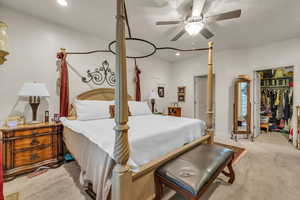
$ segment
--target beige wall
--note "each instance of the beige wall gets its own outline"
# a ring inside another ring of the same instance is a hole
[[[0,121],[5,119],[13,110],[24,112],[28,116],[31,114],[26,101],[18,99],[17,93],[24,82],[31,81],[37,81],[46,83],[51,96],[43,107],[49,107],[51,113],[57,112],[59,101],[55,86],[57,77],[55,56],[59,48],[63,47],[73,51],[82,51],[103,48],[108,44],[108,41],[104,41],[94,36],[89,35],[35,18],[6,8],[0,7],[0,19],[8,23],[9,43],[10,55],[7,62],[0,67]],[[295,105],[300,103],[299,87],[300,83],[300,74],[299,70],[300,64],[300,38],[296,38],[255,48],[247,49],[227,50],[215,52],[214,57],[214,63],[216,79],[216,132],[217,136],[226,138],[230,135],[232,123],[232,88],[233,79],[239,74],[247,74],[253,77],[253,71],[259,69],[282,66],[295,65]],[[207,54],[203,51],[200,55],[175,63],[169,63],[155,57],[139,60],[139,65],[142,70],[141,80],[142,94],[143,100],[146,100],[150,91],[160,85],[165,86],[166,97],[159,100],[157,104],[160,111],[165,111],[170,102],[176,102],[177,98],[176,94],[177,86],[186,86],[186,102],[180,104],[183,108],[183,116],[190,117],[194,117],[194,94],[193,77],[199,75],[203,75],[207,74]],[[77,69],[80,74],[84,74],[87,69],[94,69],[94,67],[105,59],[108,59],[113,69],[114,63],[114,57],[110,55],[101,54],[86,56],[69,56],[68,60],[73,67]],[[72,100],[77,94],[92,88],[81,82],[79,78],[74,72],[70,71],[70,95]],[[130,94],[134,96],[134,70],[132,61],[128,61],[128,89]]]
[[[230,135],[232,124],[232,112],[233,80],[239,74],[248,74],[252,79],[255,70],[274,67],[295,65],[295,105],[299,105],[300,101],[299,86],[300,88],[300,74],[299,70],[300,64],[300,58],[299,54],[300,50],[300,38],[296,38],[259,47],[249,49],[227,50],[214,53],[214,72],[216,76],[216,133],[218,137],[223,137],[228,138]],[[176,78],[173,80],[172,97],[171,101],[176,101],[176,86],[187,86],[187,98],[186,102],[181,104],[183,108],[183,115],[187,117],[194,117],[194,94],[193,77],[199,75],[203,75],[207,74],[207,55],[204,54],[200,56],[191,58],[174,64],[173,76]],[[253,87],[251,87],[251,92],[253,92]],[[295,119],[293,123],[295,125]]]
[[[41,107],[39,115],[41,119],[45,108],[49,107],[51,114],[59,111],[59,99],[56,93],[56,80],[58,76],[56,62],[56,52],[62,47],[72,51],[84,51],[105,48],[110,41],[104,41],[94,36],[86,34],[50,23],[9,9],[0,7],[0,17],[1,21],[5,21],[9,26],[8,32],[9,36],[9,48],[10,54],[7,58],[8,60],[5,64],[0,66],[0,92],[1,96],[0,103],[0,121],[5,119],[11,113],[17,111],[22,113],[25,109],[25,115],[29,118],[31,111],[27,103],[24,99],[19,100],[17,94],[23,83],[31,81],[44,82],[46,84],[51,96]],[[169,102],[170,70],[170,64],[155,57],[151,57],[143,60],[139,60],[138,63],[142,71],[141,78],[142,99],[146,100],[151,90],[156,89],[158,85],[162,85],[166,87],[166,97],[159,100],[157,104],[160,111],[164,111]],[[93,69],[106,58],[114,70],[115,59],[111,54],[95,54],[93,55],[83,55],[69,56],[67,61],[81,74],[85,74],[87,69]],[[95,85],[90,86],[81,82],[80,78],[70,69],[70,95],[72,100],[77,94],[95,87]],[[129,94],[134,96],[135,92],[135,82],[134,66],[132,60],[128,60],[128,86]]]

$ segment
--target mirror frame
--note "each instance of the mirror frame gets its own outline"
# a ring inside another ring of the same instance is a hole
[[[252,117],[251,110],[250,93],[251,81],[250,79],[242,78],[237,78],[236,80],[235,78],[234,89],[234,95],[233,114],[233,133],[236,134],[251,134],[251,115]],[[238,92],[239,88],[239,84],[244,82],[248,84],[247,91],[247,120],[246,118],[247,124],[247,129],[245,130],[238,130],[238,97],[239,93]]]

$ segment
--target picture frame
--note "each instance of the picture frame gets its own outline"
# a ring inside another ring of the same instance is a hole
[[[165,95],[164,87],[160,86],[159,85],[157,92],[158,92],[158,96],[161,98],[163,98]]]
[[[178,93],[183,94],[185,94],[185,87],[178,87]]]
[[[57,123],[60,121],[60,115],[57,113],[55,113],[54,116],[53,121]]]
[[[185,95],[178,95],[178,102],[185,102]]]
[[[185,86],[181,86],[177,88],[178,103],[179,102],[185,102],[186,88]]]

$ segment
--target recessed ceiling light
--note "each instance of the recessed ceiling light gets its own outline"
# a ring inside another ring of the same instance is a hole
[[[68,6],[68,2],[65,0],[57,0],[57,3],[60,5],[64,7]]]
[[[180,56],[180,52],[178,52],[174,55],[179,56]]]

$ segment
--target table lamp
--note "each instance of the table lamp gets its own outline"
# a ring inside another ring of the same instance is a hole
[[[37,118],[37,113],[38,107],[40,103],[40,97],[48,97],[50,96],[45,84],[43,83],[24,83],[18,95],[22,97],[29,97],[29,103],[32,109],[33,114],[32,119],[32,123],[38,123]]]
[[[152,109],[152,113],[154,113],[155,109],[155,99],[159,99],[159,97],[157,93],[158,92],[155,92],[152,90],[149,96],[150,102],[151,100]]]

